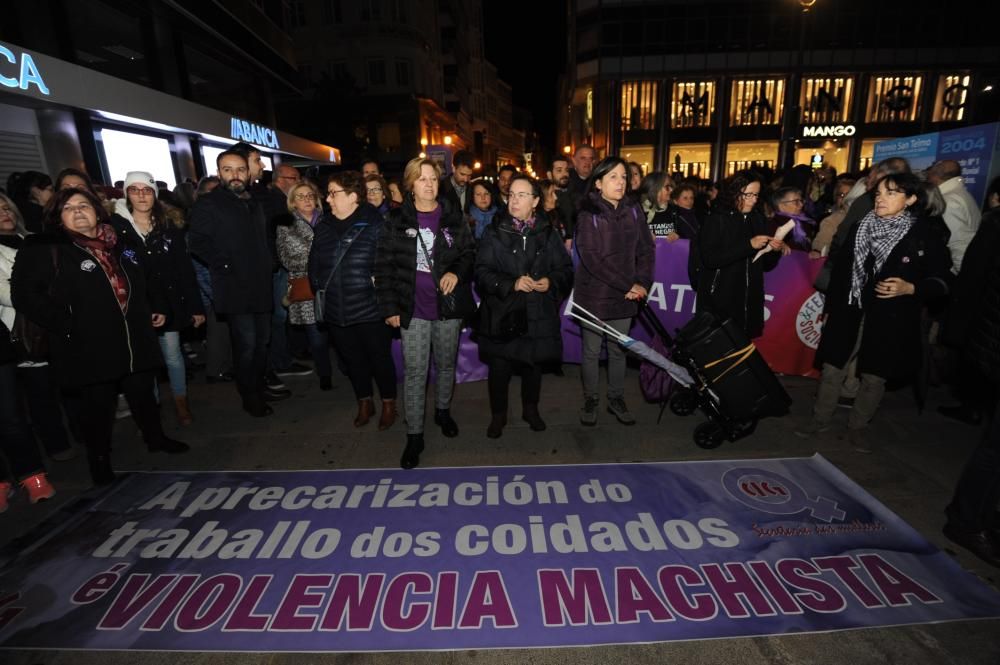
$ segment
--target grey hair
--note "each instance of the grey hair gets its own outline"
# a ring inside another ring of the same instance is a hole
[[[13,215],[15,223],[15,233],[23,237],[29,233],[26,229],[23,216],[14,201],[5,194],[0,191],[0,201],[8,206]]]
[[[926,210],[928,215],[933,216],[942,216],[946,208],[946,202],[937,186],[926,181],[924,185],[927,196],[927,206]]]

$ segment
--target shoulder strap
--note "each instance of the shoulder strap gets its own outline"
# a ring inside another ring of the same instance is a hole
[[[418,226],[417,231],[417,237],[429,266],[431,271],[432,276],[435,282],[436,288],[439,283],[435,263],[427,249],[427,247],[419,228]]]

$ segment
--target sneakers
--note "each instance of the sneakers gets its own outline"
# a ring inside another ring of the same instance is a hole
[[[580,411],[580,421],[583,426],[595,426],[597,423],[597,412],[599,405],[599,399],[596,397],[587,397]]]
[[[292,362],[287,368],[275,370],[275,374],[279,377],[290,376],[305,376],[310,374],[313,372],[312,368],[300,363]]]
[[[837,407],[841,408],[852,409],[856,398],[852,397],[840,396],[837,403]]]
[[[266,388],[277,391],[287,390],[287,387],[273,371],[267,371],[265,378],[265,384]]]
[[[131,412],[126,399],[121,393],[118,396],[115,418],[118,419],[123,419],[131,416]]]
[[[622,397],[609,397],[607,409],[607,413],[614,415],[621,424],[631,426],[636,423],[634,416],[630,413]]]
[[[813,417],[794,429],[794,434],[802,438],[811,438],[830,429],[830,422],[822,422]]]
[[[28,495],[30,503],[35,504],[40,501],[49,499],[56,494],[56,490],[48,481],[45,473],[39,473],[22,480],[20,484],[26,491]]]
[[[286,388],[277,389],[277,388],[266,387],[262,394],[263,400],[271,402],[281,401],[292,396],[292,392]]]
[[[3,513],[7,511],[9,506],[9,500],[13,495],[15,491],[13,485],[8,482],[0,482],[0,513]]]

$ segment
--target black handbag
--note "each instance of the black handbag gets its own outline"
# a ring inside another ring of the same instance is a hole
[[[478,332],[496,342],[505,343],[527,334],[528,330],[527,304],[523,293],[515,293],[505,299],[500,299],[492,296],[484,298],[480,304],[480,323]]]
[[[437,294],[438,314],[439,319],[460,319],[470,315],[476,311],[476,305],[469,285],[457,284],[450,293],[444,294],[440,288],[440,276],[437,271],[436,265],[432,258],[422,237],[418,231],[417,237],[429,265]]]

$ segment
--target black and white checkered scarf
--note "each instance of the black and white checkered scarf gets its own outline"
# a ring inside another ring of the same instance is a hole
[[[894,248],[910,229],[916,220],[909,211],[904,210],[894,217],[878,217],[874,211],[869,212],[859,223],[855,240],[849,304],[856,304],[861,308],[861,295],[868,277],[865,268],[870,254],[874,259],[873,275],[879,272]]]

